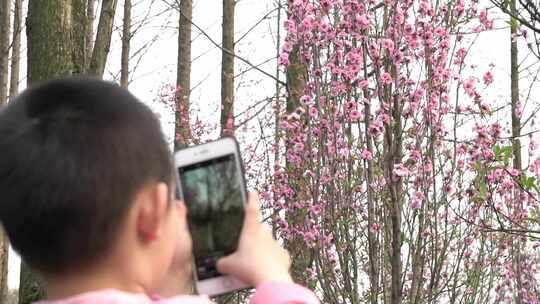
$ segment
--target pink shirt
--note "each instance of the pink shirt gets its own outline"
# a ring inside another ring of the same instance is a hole
[[[85,293],[80,295],[65,299],[52,301],[42,301],[34,304],[88,304],[92,303],[113,304],[212,304],[213,302],[206,296],[180,296],[166,299],[156,300],[152,300],[147,296],[143,294],[134,294],[112,289]],[[290,283],[271,282],[260,286],[250,300],[249,304],[317,304],[320,302],[311,291],[301,286]]]

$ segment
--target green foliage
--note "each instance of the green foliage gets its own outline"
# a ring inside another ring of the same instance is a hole
[[[495,159],[498,160],[502,161],[505,165],[508,165],[512,155],[513,150],[511,145],[502,147],[498,145],[495,145],[493,149],[493,150],[495,154]]]

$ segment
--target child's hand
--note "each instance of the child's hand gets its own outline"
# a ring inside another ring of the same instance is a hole
[[[267,225],[260,223],[260,212],[258,195],[250,192],[249,201],[246,207],[245,219],[239,242],[239,247],[235,253],[221,259],[217,263],[217,268],[221,273],[231,275],[246,283],[257,287],[263,283],[273,281],[288,282],[292,282],[289,270],[291,262],[288,252],[279,245],[277,241],[273,239],[271,232]]]

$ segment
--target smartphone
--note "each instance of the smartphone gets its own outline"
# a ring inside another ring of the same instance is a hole
[[[175,164],[178,175],[178,188],[177,196],[186,203],[189,229],[193,240],[194,278],[197,293],[212,296],[224,294],[250,287],[246,284],[230,276],[219,273],[216,268],[217,260],[236,251],[245,216],[245,205],[247,201],[247,194],[242,162],[237,141],[232,137],[227,137],[216,141],[179,150],[174,154]]]

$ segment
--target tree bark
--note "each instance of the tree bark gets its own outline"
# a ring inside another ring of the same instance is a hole
[[[234,54],[234,0],[223,0],[223,12],[222,35],[222,61],[221,84],[221,135],[230,135],[234,134],[234,56],[231,54]]]
[[[384,173],[389,192],[388,211],[388,217],[385,224],[390,227],[391,237],[389,251],[391,284],[390,289],[391,294],[390,301],[391,304],[401,304],[403,287],[402,278],[402,262],[401,258],[402,236],[402,232],[401,228],[402,224],[403,192],[403,182],[401,178],[396,178],[393,173],[394,165],[402,162],[403,154],[403,142],[402,138],[403,134],[402,115],[403,106],[398,97],[390,87],[385,87],[380,94],[383,99],[391,102],[391,110],[390,114],[392,119],[389,123],[385,124],[384,133],[384,144],[383,148],[384,160]],[[386,66],[385,70],[391,70],[392,79],[397,79],[397,73],[394,66]]]
[[[21,21],[22,9],[22,5],[21,0],[15,0],[14,15],[13,30],[12,49],[11,72],[10,85],[10,89],[9,93],[10,97],[15,96],[19,92],[20,62],[21,34],[22,28]]]
[[[0,4],[0,26],[2,27],[2,31],[0,31],[0,104],[3,104],[7,102],[9,73],[9,58],[10,40],[9,42],[10,34],[10,17],[11,13],[10,9],[11,5],[11,0],[2,0]]]
[[[132,7],[131,0],[124,0],[124,6],[123,27],[122,42],[121,65],[121,78],[120,83],[123,88],[128,88],[129,84],[129,61],[130,51],[131,29],[131,9]]]
[[[4,230],[0,227],[0,302],[4,304],[7,299],[9,289],[8,288],[8,262],[9,242],[6,234]]]
[[[87,23],[85,29],[85,36],[86,44],[85,42],[86,47],[85,52],[86,57],[85,60],[85,71],[88,70],[90,61],[91,61],[93,49],[94,41],[94,32],[95,10],[95,6],[96,0],[87,0],[87,10],[86,15],[87,19],[86,21]]]
[[[86,60],[87,58],[86,51],[86,36],[85,34],[88,23],[86,14],[87,8],[87,0],[72,0],[72,16],[73,20],[72,27],[73,43],[78,46],[73,48],[73,61],[74,65],[73,70],[73,74],[86,74],[86,69],[87,64]]]
[[[99,78],[103,77],[106,62],[110,47],[114,18],[117,2],[117,0],[103,0],[95,43],[93,48],[92,57],[88,73]]]
[[[70,0],[41,0],[39,1],[29,1],[27,23],[28,54],[27,58],[28,62],[27,66],[28,72],[28,86],[41,81],[62,76],[73,74],[74,66],[72,54],[73,42],[71,33],[72,29],[72,4]]]
[[[288,114],[293,112],[300,103],[300,97],[304,94],[308,78],[307,71],[307,66],[299,59],[299,49],[298,45],[294,45],[292,50],[289,55],[289,64],[286,71],[287,96],[286,111]],[[306,251],[305,244],[302,237],[295,235],[291,240],[285,242],[285,248],[289,251],[292,258],[291,274],[294,281],[307,286],[308,282],[305,272],[309,265],[308,257],[306,255]],[[292,165],[285,159],[288,176],[291,186],[297,194],[299,190],[298,180],[302,178],[302,174]],[[302,227],[306,218],[300,214],[288,214],[287,221],[291,227]],[[287,140],[291,140],[291,134],[286,134]],[[285,156],[290,146],[286,144]],[[286,203],[292,204],[292,201]]]
[[[27,264],[21,261],[20,283],[19,290],[19,304],[30,304],[38,300],[40,300],[46,297],[46,293],[44,288],[44,284],[41,278],[31,270]]]
[[[177,105],[175,113],[175,144],[176,148],[186,144],[191,136],[191,132],[189,119],[190,97],[190,89],[191,85],[190,81],[191,65],[191,30],[192,8],[192,0],[180,0],[179,28],[178,37],[178,52],[177,75],[177,86],[179,90],[177,97]]]
[[[518,114],[519,100],[519,74],[518,51],[517,42],[515,38],[518,28],[518,21],[511,17],[510,24],[510,31],[511,79],[511,117],[512,133],[513,167],[519,171],[521,177],[522,166],[520,137],[521,135],[521,120]],[[522,304],[523,300],[522,289],[523,291],[522,275],[523,275],[521,258],[522,252],[522,243],[520,238],[512,239],[512,246],[511,246],[513,265],[515,276],[516,292],[514,296],[516,304]],[[514,195],[515,213],[520,215],[522,208],[520,195],[520,191],[515,191]],[[513,16],[517,16],[516,0],[510,0],[510,11]]]

